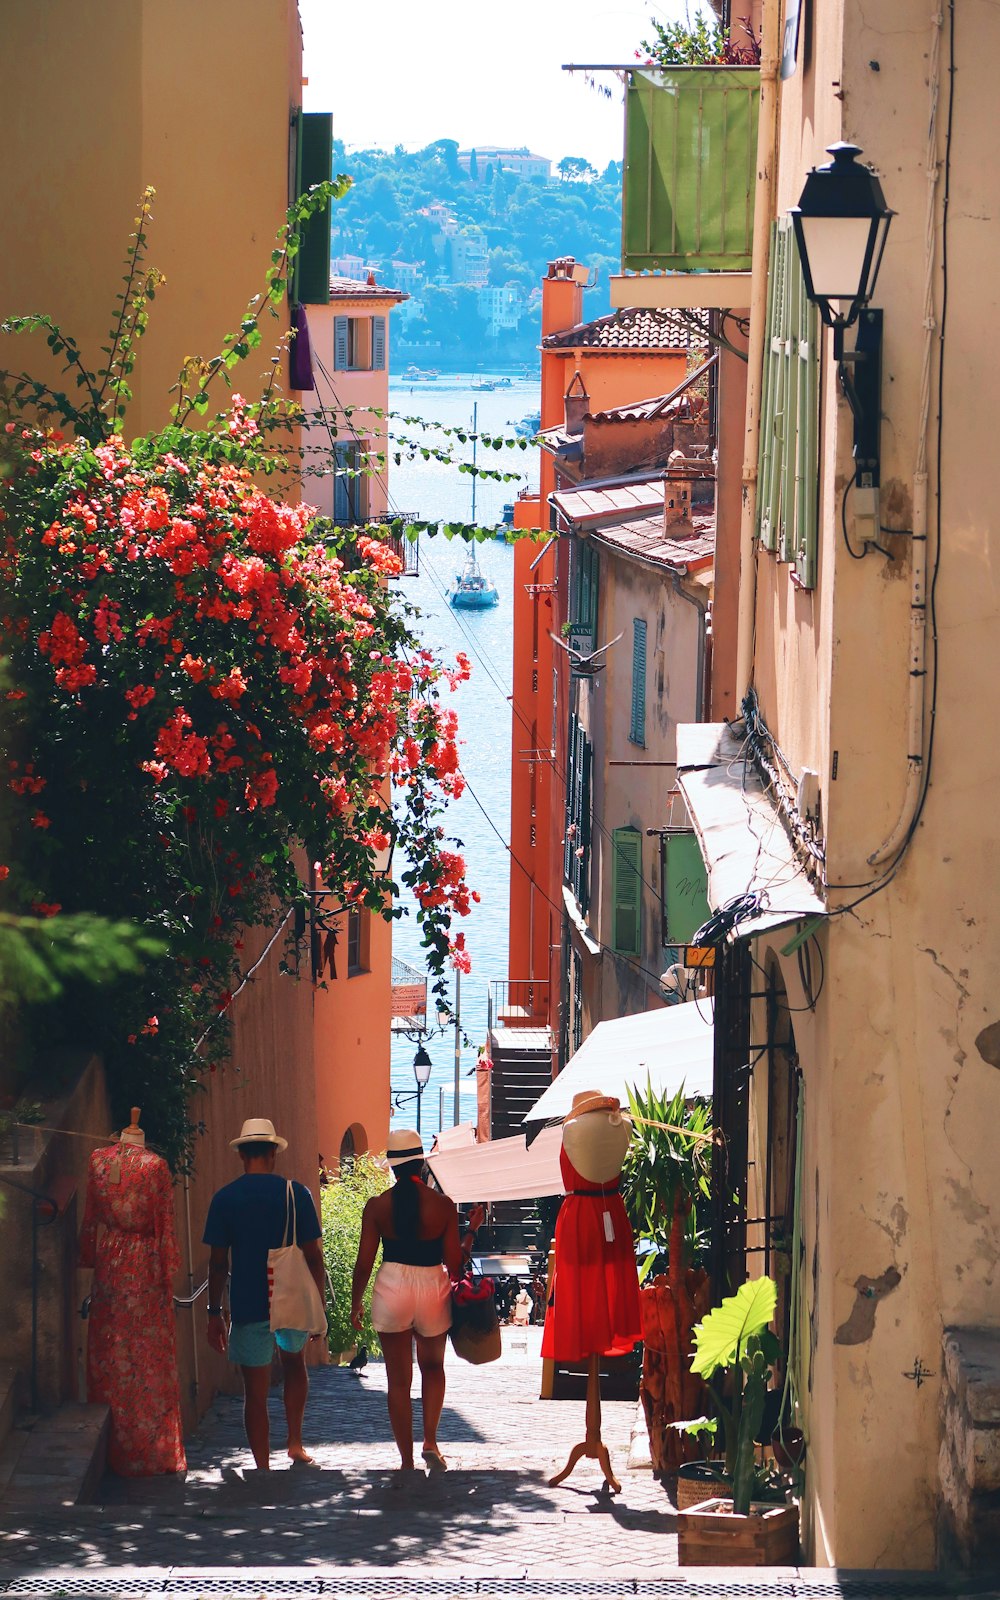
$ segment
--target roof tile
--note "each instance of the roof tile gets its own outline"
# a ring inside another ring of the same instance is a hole
[[[634,307],[619,309],[601,318],[550,334],[542,340],[542,347],[548,349],[586,347],[626,351],[644,350],[651,351],[703,348],[708,343],[703,334],[674,309],[655,309]],[[692,311],[691,316],[698,316],[700,312]]]

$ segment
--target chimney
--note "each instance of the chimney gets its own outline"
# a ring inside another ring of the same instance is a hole
[[[568,436],[575,437],[582,435],[584,428],[584,419],[589,409],[589,397],[580,372],[577,370],[564,396],[565,418],[565,432]]]
[[[582,322],[582,289],[588,275],[587,269],[579,267],[571,255],[550,262],[542,282],[542,337],[563,331]]]
[[[681,450],[675,450],[670,454],[664,485],[664,532],[669,535],[693,531],[690,508],[691,484],[686,470],[687,462]]]

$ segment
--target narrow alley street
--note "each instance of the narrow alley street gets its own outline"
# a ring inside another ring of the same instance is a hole
[[[189,1445],[187,1479],[104,1479],[98,1504],[45,1510],[34,1516],[8,1512],[0,1521],[0,1595],[129,1600],[129,1596],[263,1596],[263,1600],[330,1594],[409,1599],[410,1596],[672,1596],[672,1600],[759,1597],[759,1600],[935,1600],[968,1592],[927,1574],[838,1575],[813,1569],[678,1569],[674,1506],[647,1466],[627,1466],[636,1422],[635,1402],[604,1401],[603,1434],[622,1482],[622,1495],[604,1494],[596,1462],[582,1461],[569,1481],[555,1490],[545,1482],[583,1433],[583,1401],[539,1402],[539,1329],[504,1329],[505,1354],[499,1363],[476,1369],[450,1357],[441,1440],[449,1471],[429,1478],[420,1470],[401,1483],[386,1415],[384,1366],[371,1362],[361,1373],[336,1367],[313,1372],[305,1438],[316,1456],[314,1468],[285,1468],[281,1395],[271,1397],[275,1469],[268,1478],[248,1470],[240,1399],[222,1395]],[[642,1461],[645,1440],[640,1421],[633,1462]]]

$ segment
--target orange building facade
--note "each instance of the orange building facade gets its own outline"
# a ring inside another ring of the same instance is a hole
[[[509,984],[511,1000],[530,1024],[550,1029],[554,1069],[564,1063],[558,1059],[565,1003],[563,971],[564,921],[563,871],[570,684],[567,653],[551,637],[563,637],[571,621],[570,540],[553,532],[547,544],[524,541],[516,547],[513,607],[513,655]],[[631,310],[583,323],[582,293],[587,274],[570,256],[551,262],[542,284],[541,432],[562,426],[582,390],[592,414],[675,389],[688,374],[688,342],[654,314]],[[541,450],[539,493],[516,501],[514,523],[517,528],[556,528],[550,495],[569,484],[549,450]]]

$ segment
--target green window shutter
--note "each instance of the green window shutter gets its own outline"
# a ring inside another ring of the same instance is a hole
[[[638,956],[641,952],[641,834],[634,828],[615,829],[612,835],[612,870],[613,948],[620,953]]]
[[[300,248],[296,263],[296,297],[303,303],[326,304],[330,300],[331,208],[329,200],[303,227]],[[299,152],[298,171],[300,196],[319,183],[329,181],[332,175],[332,112],[301,113],[299,121]]]
[[[647,660],[647,622],[641,619],[633,619],[633,648],[630,741],[644,747],[645,741],[646,666]]]
[[[665,943],[669,945],[683,945],[691,942],[696,931],[709,918],[710,909],[707,897],[707,872],[696,835],[692,832],[666,834],[664,838],[664,871]]]
[[[818,505],[818,314],[807,298],[794,234],[786,217],[772,227],[771,269],[768,286],[767,335],[762,389],[757,511],[759,539],[765,548],[776,552],[780,560],[795,563],[795,578],[802,587],[812,588],[816,581]]]
[[[371,364],[372,370],[384,370],[386,366],[386,319],[383,315],[372,318],[372,351]]]
[[[567,744],[567,764],[564,854],[564,881],[569,884],[572,878],[573,852],[577,842],[574,835],[570,830],[574,819],[574,810],[576,790],[577,719],[574,713],[570,715],[569,732]]]
[[[335,317],[334,326],[334,370],[341,371],[348,371],[349,353],[349,319],[345,316]]]
[[[576,858],[577,876],[576,891],[577,899],[582,911],[586,912],[589,905],[590,887],[590,855],[592,828],[592,782],[593,748],[591,742],[580,729],[580,843],[583,848],[583,856]]]

